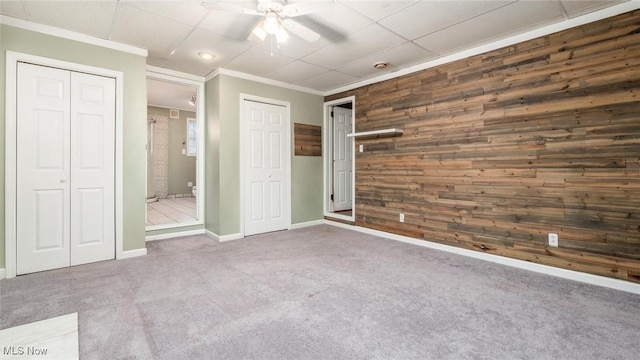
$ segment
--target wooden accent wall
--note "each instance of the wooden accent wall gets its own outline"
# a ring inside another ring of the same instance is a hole
[[[364,153],[356,152],[356,225],[455,246],[640,283],[640,10],[604,20],[328,97],[327,101],[355,94],[357,132],[395,127],[404,129],[404,136],[355,141],[364,145]],[[553,248],[546,245],[548,232],[558,232],[560,247]],[[399,213],[405,213],[405,224],[398,221]]]
[[[294,154],[297,156],[322,156],[322,130],[320,126],[297,123],[294,123],[294,147],[295,149]]]

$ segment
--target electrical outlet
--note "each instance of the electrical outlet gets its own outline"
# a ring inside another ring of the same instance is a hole
[[[552,247],[558,247],[559,238],[557,233],[548,233],[548,245]]]
[[[404,222],[405,218],[404,214],[402,213],[400,213],[399,216],[399,220],[402,224]]]
[[[363,152],[364,151],[364,147],[363,144],[359,144],[359,152]]]

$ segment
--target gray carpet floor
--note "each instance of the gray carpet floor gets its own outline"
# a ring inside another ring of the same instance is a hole
[[[147,257],[97,263],[22,276],[0,281],[0,329],[74,312],[79,312],[79,339],[81,359],[623,359],[638,359],[640,355],[640,296],[566,280],[385,239],[326,225],[254,236],[221,244],[203,235],[150,242]]]

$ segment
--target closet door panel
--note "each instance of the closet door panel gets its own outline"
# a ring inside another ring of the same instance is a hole
[[[115,118],[115,79],[79,73],[72,73],[71,100],[71,217],[71,264],[75,265],[115,258]]]
[[[17,275],[69,266],[70,262],[70,244],[69,240],[70,226],[69,168],[70,150],[70,71],[19,63],[18,67],[17,102],[17,138],[16,195],[18,199],[16,209],[17,263]]]

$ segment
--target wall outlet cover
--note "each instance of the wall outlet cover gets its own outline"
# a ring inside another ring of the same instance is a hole
[[[549,246],[554,247],[558,247],[559,238],[557,233],[548,233],[548,242]]]

